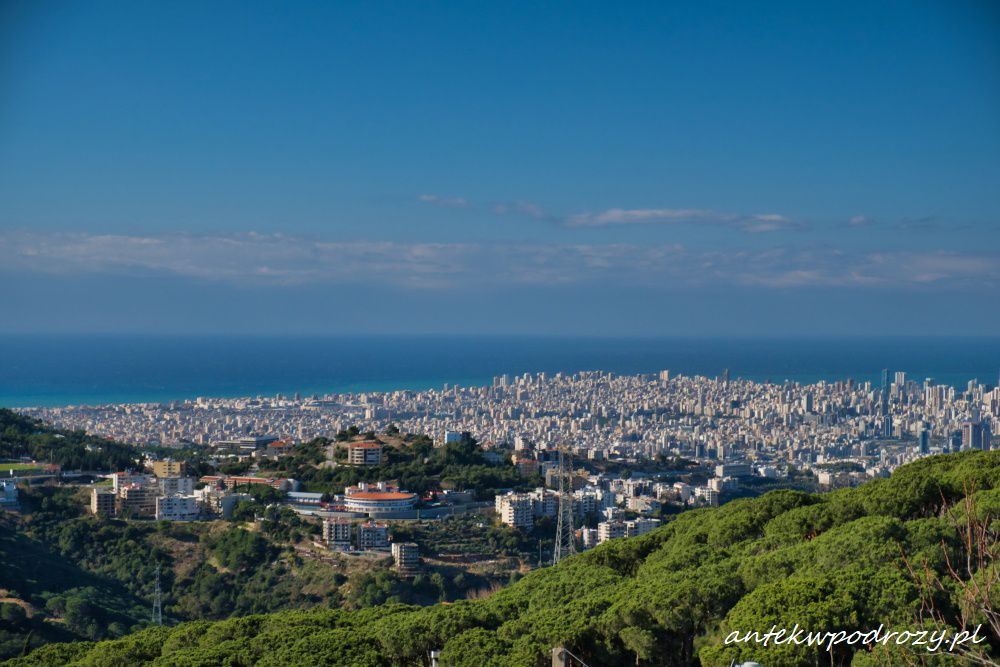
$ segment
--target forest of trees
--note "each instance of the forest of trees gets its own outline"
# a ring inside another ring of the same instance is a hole
[[[388,560],[347,574],[327,563],[302,558],[292,546],[315,538],[320,524],[303,520],[290,509],[276,504],[282,494],[268,487],[250,487],[254,500],[237,505],[231,522],[188,524],[102,519],[88,515],[78,487],[42,486],[21,488],[22,515],[0,515],[0,598],[12,600],[0,603],[0,659],[21,655],[45,643],[116,638],[149,626],[150,606],[158,566],[167,623],[321,606],[354,609],[385,603],[430,604],[464,598],[471,591],[493,588],[508,575],[474,576],[447,569],[411,579],[396,576]],[[403,446],[387,448],[387,464],[366,468],[321,468],[329,441],[319,438],[302,444],[274,464],[278,471],[332,491],[363,480],[398,478],[418,491],[441,487],[476,488],[486,497],[498,486],[529,486],[541,481],[518,478],[512,465],[490,465],[471,438],[437,449],[426,436],[402,435],[396,430],[390,434]],[[0,458],[28,458],[61,464],[66,469],[112,470],[141,467],[136,449],[113,441],[58,429],[7,410],[0,410]],[[183,460],[199,475],[214,472],[201,449],[158,451]],[[484,548],[511,537],[486,527],[472,532],[483,533]],[[243,473],[249,463],[234,462],[222,467],[222,473]],[[340,441],[363,437],[355,429],[342,432]]]
[[[41,421],[25,417],[5,408],[0,408],[0,459],[15,459],[26,457],[34,461],[57,464],[65,470],[84,470],[107,471],[133,469],[139,466],[138,451],[129,446],[96,436],[88,435],[81,431],[72,431],[54,428]]]
[[[181,523],[103,519],[86,514],[80,488],[45,486],[22,489],[23,515],[0,514],[0,586],[8,597],[32,604],[37,612],[29,619],[20,604],[0,602],[0,660],[52,642],[111,639],[148,627],[157,566],[160,570],[164,617],[168,624],[197,619],[214,620],[255,613],[322,607],[358,609],[387,602],[425,604],[461,599],[471,591],[496,586],[497,580],[452,571],[429,571],[415,578],[398,577],[391,569],[391,558],[358,564],[350,571],[326,562],[302,558],[292,546],[316,538],[320,524],[304,520],[287,507],[264,503],[270,487],[255,490],[262,498],[238,504],[231,521]],[[467,519],[458,516],[453,532],[463,532],[467,538],[481,532],[483,541],[508,539],[513,531],[488,527],[470,532]],[[447,522],[435,522],[434,530],[445,530]]]
[[[821,664],[864,666],[906,664],[902,647],[889,645],[868,652],[844,645],[827,654],[824,649],[802,645],[762,648],[722,643],[728,631],[799,625],[825,631],[873,628],[883,625],[904,629],[945,624],[953,629],[989,615],[990,600],[971,601],[962,580],[985,582],[985,569],[997,567],[996,517],[1000,511],[1000,452],[968,452],[924,459],[897,470],[891,478],[823,495],[786,490],[681,514],[657,531],[637,538],[615,540],[549,568],[538,570],[486,598],[421,608],[397,603],[390,594],[385,605],[357,612],[334,609],[288,612],[148,629],[111,642],[51,645],[10,663],[12,667],[60,664],[258,665],[263,666],[319,664],[361,666],[426,665],[429,650],[440,649],[442,667],[545,665],[552,647],[563,646],[593,665],[725,666],[751,658],[772,667]],[[969,657],[942,655],[922,664],[965,665]],[[1000,639],[994,631],[978,649],[998,656]],[[949,579],[947,563],[972,563],[953,580]],[[918,618],[919,609],[935,608],[937,615]],[[978,542],[964,528],[974,518]],[[373,594],[385,587],[371,580]],[[979,554],[967,553],[979,543]]]

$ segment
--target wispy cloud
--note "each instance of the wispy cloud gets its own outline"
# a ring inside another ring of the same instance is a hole
[[[540,204],[525,200],[489,204],[486,208],[498,215],[517,215],[536,220],[546,221],[570,228],[589,228],[634,225],[697,225],[726,226],[748,233],[762,233],[805,228],[804,224],[777,213],[741,214],[722,212],[710,209],[678,208],[612,208],[595,212],[581,212],[565,215],[552,213]],[[460,197],[443,197],[436,195],[419,195],[418,200],[425,203],[452,208],[477,208],[470,201]]]
[[[942,289],[1000,286],[1000,253],[887,251],[858,252],[826,247],[811,248],[778,246],[761,250],[697,250],[674,244],[588,244],[343,242],[278,234],[186,235],[145,236],[24,232],[0,234],[0,270],[27,279],[41,273],[72,276],[97,273],[127,276],[155,275],[250,286],[259,285],[295,286],[305,284],[360,285],[378,284],[415,289],[467,289],[536,285],[598,284],[656,288],[722,286],[793,289],[805,287]]]
[[[676,225],[681,224],[727,226],[749,233],[764,233],[790,229],[799,229],[805,225],[783,215],[770,213],[744,215],[717,211],[709,209],[680,209],[668,208],[646,209],[631,209],[614,208],[595,213],[580,213],[565,218],[564,225],[571,227],[597,227],[621,225]]]
[[[595,213],[582,213],[571,215],[565,219],[565,225],[572,227],[585,227],[642,224],[666,224],[702,221],[715,222],[721,221],[720,215],[712,211],[697,209],[631,209],[614,208]]]
[[[751,233],[765,233],[791,229],[802,229],[805,225],[778,214],[758,214],[743,218],[737,218],[735,225],[744,232]]]

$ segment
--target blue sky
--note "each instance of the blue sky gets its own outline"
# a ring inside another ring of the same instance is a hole
[[[5,2],[0,8],[0,278],[7,296],[0,331],[353,332],[437,331],[617,334],[990,333],[1000,320],[1000,6],[993,2],[667,3],[142,3],[81,1],[72,3]]]

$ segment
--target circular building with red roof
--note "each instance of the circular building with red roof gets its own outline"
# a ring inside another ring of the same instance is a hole
[[[374,516],[413,509],[418,499],[417,494],[402,490],[397,487],[380,482],[376,486],[364,483],[345,489],[344,498],[344,510],[351,512],[359,512]]]

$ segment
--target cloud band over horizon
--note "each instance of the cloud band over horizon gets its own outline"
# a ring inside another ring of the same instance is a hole
[[[519,200],[511,202],[494,203],[485,208],[496,215],[518,215],[526,218],[550,222],[566,228],[609,227],[628,225],[710,225],[727,226],[748,233],[762,233],[806,228],[803,223],[777,213],[739,214],[723,212],[710,209],[684,208],[611,208],[596,212],[584,212],[567,215],[557,215],[546,210],[542,205],[532,201]],[[422,194],[417,197],[418,202],[443,208],[460,209],[475,208],[475,204],[463,197],[429,194]]]
[[[33,274],[66,277],[97,274],[174,276],[209,283],[276,286],[377,284],[418,290],[463,290],[474,288],[599,284],[671,290],[730,285],[761,289],[836,288],[840,289],[951,290],[994,288],[1000,284],[1000,253],[982,252],[883,250],[854,251],[828,246],[777,246],[755,250],[740,249],[700,250],[677,244],[440,243],[436,242],[339,241],[277,234],[247,233],[219,235],[176,234],[148,235],[13,232],[0,234],[0,271],[14,271],[26,280]]]

